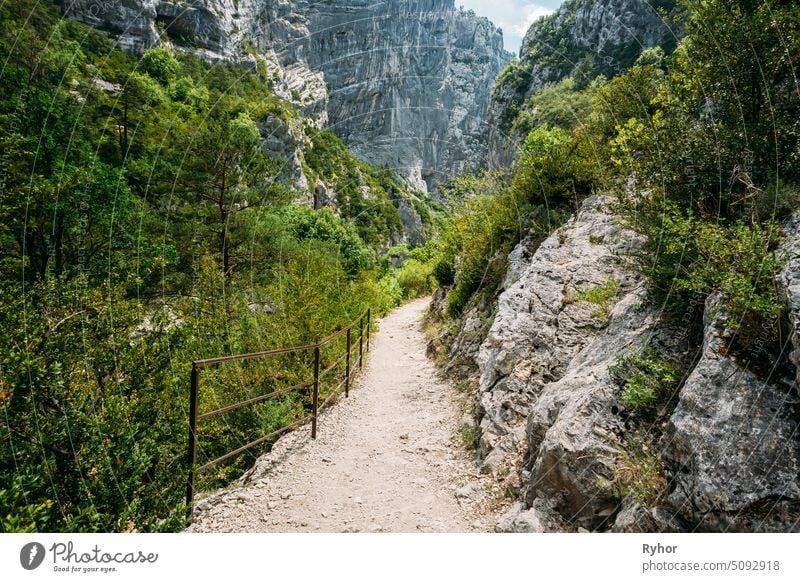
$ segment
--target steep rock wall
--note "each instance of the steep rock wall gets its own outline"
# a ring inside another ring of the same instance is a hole
[[[394,167],[416,188],[435,191],[437,183],[446,182],[466,169],[484,166],[486,162],[487,110],[491,85],[511,56],[503,50],[502,35],[487,19],[456,9],[452,0],[403,0],[384,4],[361,0],[343,5],[337,2],[316,2],[309,5],[308,14],[310,31],[308,61],[312,69],[323,71],[329,88],[329,112],[331,127],[344,138],[359,156],[371,162]]]
[[[121,47],[136,53],[161,43],[197,52],[210,60],[224,60],[263,67],[276,93],[295,104],[320,124],[329,124],[361,158],[373,164],[391,166],[415,188],[431,191],[468,167],[476,168],[486,164],[487,110],[492,82],[512,56],[503,50],[502,33],[487,20],[456,8],[453,0],[402,0],[378,3],[362,0],[344,3],[331,0],[203,0],[192,2],[153,0],[61,0],[65,15],[116,34]]]

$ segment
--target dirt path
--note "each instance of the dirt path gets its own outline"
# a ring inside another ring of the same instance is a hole
[[[198,503],[191,532],[288,532],[292,531],[347,532],[454,532],[491,531],[496,520],[495,511],[485,511],[493,496],[457,436],[459,414],[454,387],[437,376],[433,363],[425,356],[426,344],[420,321],[429,301],[425,298],[399,308],[380,321],[380,332],[373,337],[372,350],[354,390],[320,417],[317,441],[311,441],[304,427],[280,440],[269,455],[262,457],[237,489],[218,493]]]

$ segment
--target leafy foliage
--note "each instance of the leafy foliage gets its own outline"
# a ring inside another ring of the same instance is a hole
[[[392,199],[410,195],[392,174],[359,162],[332,133],[314,139],[311,157],[317,177],[342,186],[342,214],[290,205],[301,194],[284,181],[286,161],[262,153],[260,126],[276,118],[303,133],[304,121],[291,105],[275,96],[256,75],[235,66],[208,64],[191,53],[152,48],[139,59],[117,50],[108,36],[75,22],[60,20],[56,5],[26,0],[0,4],[0,58],[5,64],[0,77],[0,380],[0,436],[6,444],[0,449],[0,531],[172,531],[183,528],[189,365],[193,359],[311,343],[348,323],[370,305],[376,317],[405,298],[393,271],[378,256],[377,247],[402,230]],[[308,411],[308,394],[297,392],[207,422],[200,433],[204,461],[296,420]],[[306,381],[310,362],[290,358],[205,370],[201,382],[203,408],[254,396],[268,378],[283,387]],[[201,485],[212,486],[229,481],[253,460],[242,455],[204,475]],[[408,267],[408,288],[421,292],[425,277]],[[322,354],[326,366],[333,354]]]
[[[641,353],[618,358],[616,364],[608,369],[611,375],[623,385],[622,402],[634,413],[644,416],[656,414],[658,406],[663,405],[673,398],[684,376],[684,370],[676,363],[661,356],[651,348],[647,348]]]
[[[439,283],[455,285],[448,296],[448,309],[451,315],[458,315],[474,295],[481,289],[493,294],[505,272],[507,254],[524,235],[543,238],[563,223],[570,211],[602,181],[601,169],[593,160],[581,133],[569,132],[561,128],[541,126],[529,134],[522,149],[518,172],[510,180],[493,173],[463,177],[454,181],[448,191],[454,214],[443,234],[440,255],[434,266],[434,273]]]
[[[630,446],[630,450],[624,450],[618,458],[612,482],[608,484],[618,498],[622,499],[628,496],[634,497],[645,507],[652,507],[656,505],[666,496],[668,489],[663,460],[653,447],[643,442],[634,443]]]
[[[656,48],[643,52],[629,69],[610,79],[598,78],[583,90],[568,81],[533,96],[530,101],[530,117],[520,116],[519,127],[532,127],[535,134],[548,111],[568,111],[573,98],[584,107],[588,99],[590,110],[578,126],[560,114],[550,117],[571,133],[582,137],[606,185],[616,190],[628,224],[646,236],[647,242],[639,258],[639,267],[650,280],[651,298],[663,304],[670,312],[680,313],[690,301],[720,292],[734,331],[739,331],[740,345],[748,345],[747,337],[767,325],[777,330],[778,302],[773,281],[782,263],[773,255],[780,237],[777,221],[795,210],[798,144],[796,126],[800,107],[790,63],[800,55],[800,45],[793,34],[798,17],[797,5],[775,1],[761,3],[684,0],[679,7],[686,16],[687,35],[671,56]],[[579,175],[575,168],[567,167],[563,177]]]
[[[402,224],[396,206],[401,199],[410,195],[407,188],[389,171],[374,169],[357,159],[341,140],[330,130],[324,129],[306,128],[313,145],[306,155],[306,161],[313,174],[331,176],[342,215],[352,220],[356,226],[361,237],[370,244],[385,244],[395,235],[402,232]],[[368,197],[364,192],[365,187],[373,194]]]

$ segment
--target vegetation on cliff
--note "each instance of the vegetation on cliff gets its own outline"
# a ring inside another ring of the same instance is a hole
[[[55,4],[21,0],[0,5],[0,173],[0,330],[0,436],[0,531],[62,531],[173,530],[183,525],[189,365],[193,359],[311,343],[346,324],[370,305],[378,315],[419,290],[419,276],[395,269],[378,251],[391,245],[403,231],[396,203],[415,195],[390,172],[359,162],[334,133],[318,130],[292,106],[274,95],[254,72],[226,64],[209,64],[192,53],[156,48],[137,58],[116,49],[113,39],[84,25],[60,18]],[[313,179],[320,178],[338,193],[339,211],[295,206],[292,200],[310,196],[285,180],[287,160],[266,155],[261,148],[263,124],[276,120],[293,128],[305,143],[300,154]],[[211,458],[241,445],[249,436],[280,428],[309,408],[306,396],[288,396],[208,427],[202,457]],[[275,378],[279,386],[308,374],[308,361],[286,358],[269,367],[236,367],[204,379],[205,403],[248,397],[253,386],[245,378]],[[244,455],[209,475],[208,483],[222,483],[250,464],[253,455]]]
[[[587,84],[571,78],[531,96],[528,108],[511,122],[527,133],[519,163],[508,178],[486,177],[459,192],[464,202],[443,237],[445,241],[459,240],[459,233],[468,232],[467,239],[482,243],[451,243],[454,268],[439,279],[443,285],[455,285],[448,302],[457,313],[476,290],[486,289],[493,294],[502,277],[505,252],[525,234],[540,237],[560,224],[552,217],[565,214],[591,189],[618,192],[621,214],[649,241],[638,262],[649,278],[652,298],[674,312],[714,292],[721,292],[743,339],[767,325],[777,332],[780,307],[773,282],[780,263],[773,253],[780,235],[778,222],[797,207],[798,149],[797,121],[800,106],[793,66],[800,53],[796,24],[800,9],[790,2],[699,2],[684,0],[678,6],[686,15],[686,36],[670,56],[658,47],[645,50],[630,68],[609,79],[601,74]],[[484,233],[472,232],[466,226],[472,219]]]

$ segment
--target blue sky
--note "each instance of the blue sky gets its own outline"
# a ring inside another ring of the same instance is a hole
[[[561,4],[563,0],[456,0],[456,6],[460,5],[465,8],[474,10],[478,14],[487,17],[503,30],[506,49],[516,54],[519,50],[523,36],[532,22],[542,16],[551,13]]]

